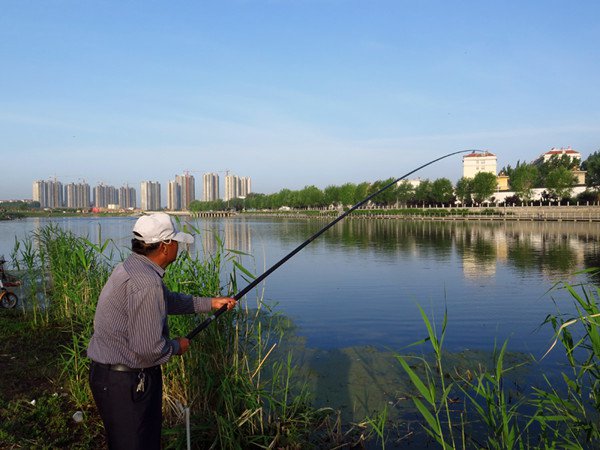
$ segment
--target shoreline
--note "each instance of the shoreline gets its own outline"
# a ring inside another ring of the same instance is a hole
[[[512,206],[459,208],[455,207],[448,208],[434,207],[378,210],[356,210],[345,218],[349,219],[363,219],[418,221],[521,221],[560,222],[564,221],[575,222],[600,222],[600,205],[576,205],[558,206]],[[307,211],[263,212],[242,212],[234,215],[244,217],[269,217],[315,219],[334,219],[340,213],[336,211],[327,211],[309,210]],[[200,217],[217,217],[206,214]]]

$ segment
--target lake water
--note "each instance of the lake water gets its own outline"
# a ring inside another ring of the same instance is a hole
[[[369,403],[358,407],[351,383],[372,383],[377,374],[365,370],[365,365],[374,367],[373,355],[389,355],[426,336],[418,305],[438,324],[447,310],[448,324],[445,348],[453,352],[487,352],[508,338],[510,350],[540,357],[551,343],[553,334],[549,326],[539,327],[549,313],[573,311],[572,301],[564,291],[547,292],[558,281],[588,281],[589,275],[574,275],[576,271],[600,265],[600,230],[597,224],[564,222],[415,222],[395,220],[347,219],[326,232],[266,279],[263,286],[247,295],[247,302],[255,302],[257,295],[264,294],[265,301],[278,304],[275,309],[291,319],[306,347],[305,362],[317,371],[327,371],[324,360],[335,366],[335,380],[324,376],[312,387],[323,396],[336,397],[329,402],[347,402],[356,414],[378,407]],[[194,226],[201,230],[192,251],[211,252],[215,247],[213,232],[224,238],[225,246],[253,255],[243,258],[243,264],[258,275],[328,223],[317,219],[283,219],[242,217],[222,219],[193,219]],[[0,222],[0,253],[9,256],[15,241],[50,221],[96,242],[100,231],[103,239],[112,238],[119,247],[128,247],[135,218],[78,218],[34,219]],[[539,366],[547,370],[563,356],[558,349]],[[381,384],[388,384],[391,370],[380,359]],[[386,393],[369,394],[378,401],[389,400],[389,385]]]

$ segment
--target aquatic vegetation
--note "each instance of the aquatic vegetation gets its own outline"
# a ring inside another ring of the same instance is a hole
[[[545,378],[545,386],[534,386],[531,392],[514,392],[509,388],[508,375],[524,364],[505,365],[508,342],[493,354],[493,369],[452,373],[445,370],[442,348],[448,317],[443,318],[441,333],[437,334],[435,326],[421,309],[428,336],[415,344],[430,343],[434,354],[434,362],[430,363],[425,357],[419,357],[420,367],[409,365],[410,356],[397,356],[398,361],[409,376],[417,394],[412,398],[423,419],[423,428],[443,448],[479,448],[502,449],[525,448],[569,448],[578,449],[595,448],[600,445],[600,322],[600,287],[593,285],[574,286],[567,283],[560,283],[555,288],[567,289],[576,305],[577,316],[549,315],[544,323],[554,327],[556,339],[549,351],[559,343],[563,346],[568,370],[562,373],[562,383]],[[463,404],[460,409],[451,408],[450,403]],[[450,398],[458,392],[460,397]]]

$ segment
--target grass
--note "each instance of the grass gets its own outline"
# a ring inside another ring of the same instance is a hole
[[[2,310],[0,316],[0,373],[2,378],[0,396],[0,448],[99,448],[102,444],[102,432],[97,418],[78,424],[72,420],[72,414],[79,409],[72,399],[67,387],[62,380],[60,358],[61,346],[69,344],[70,336],[67,329],[55,324],[47,326],[31,326],[31,322],[17,310]]]

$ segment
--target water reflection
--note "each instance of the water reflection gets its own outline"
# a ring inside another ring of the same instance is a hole
[[[588,223],[516,222],[448,222],[422,222],[387,220],[348,220],[334,226],[319,238],[330,250],[343,248],[345,252],[362,251],[367,250],[382,254],[401,254],[424,258],[434,257],[438,261],[450,261],[456,256],[462,263],[463,276],[472,279],[495,276],[498,264],[507,264],[520,271],[538,271],[550,277],[575,271],[600,264],[599,250],[600,230],[596,224]],[[274,221],[276,228],[268,226],[269,238],[279,240],[283,248],[293,249],[327,223],[319,221],[282,219]],[[222,223],[214,222],[215,227],[222,226],[225,247],[252,254],[253,231],[260,225],[260,221],[229,219]],[[214,252],[216,241],[215,233],[204,233],[203,240],[205,251]]]
[[[201,234],[202,253],[212,255],[216,252],[218,246],[218,240],[223,241],[224,248],[242,252],[248,254],[252,254],[252,228],[249,223],[244,220],[236,220],[226,219],[222,221],[207,221],[203,222],[204,230]]]

